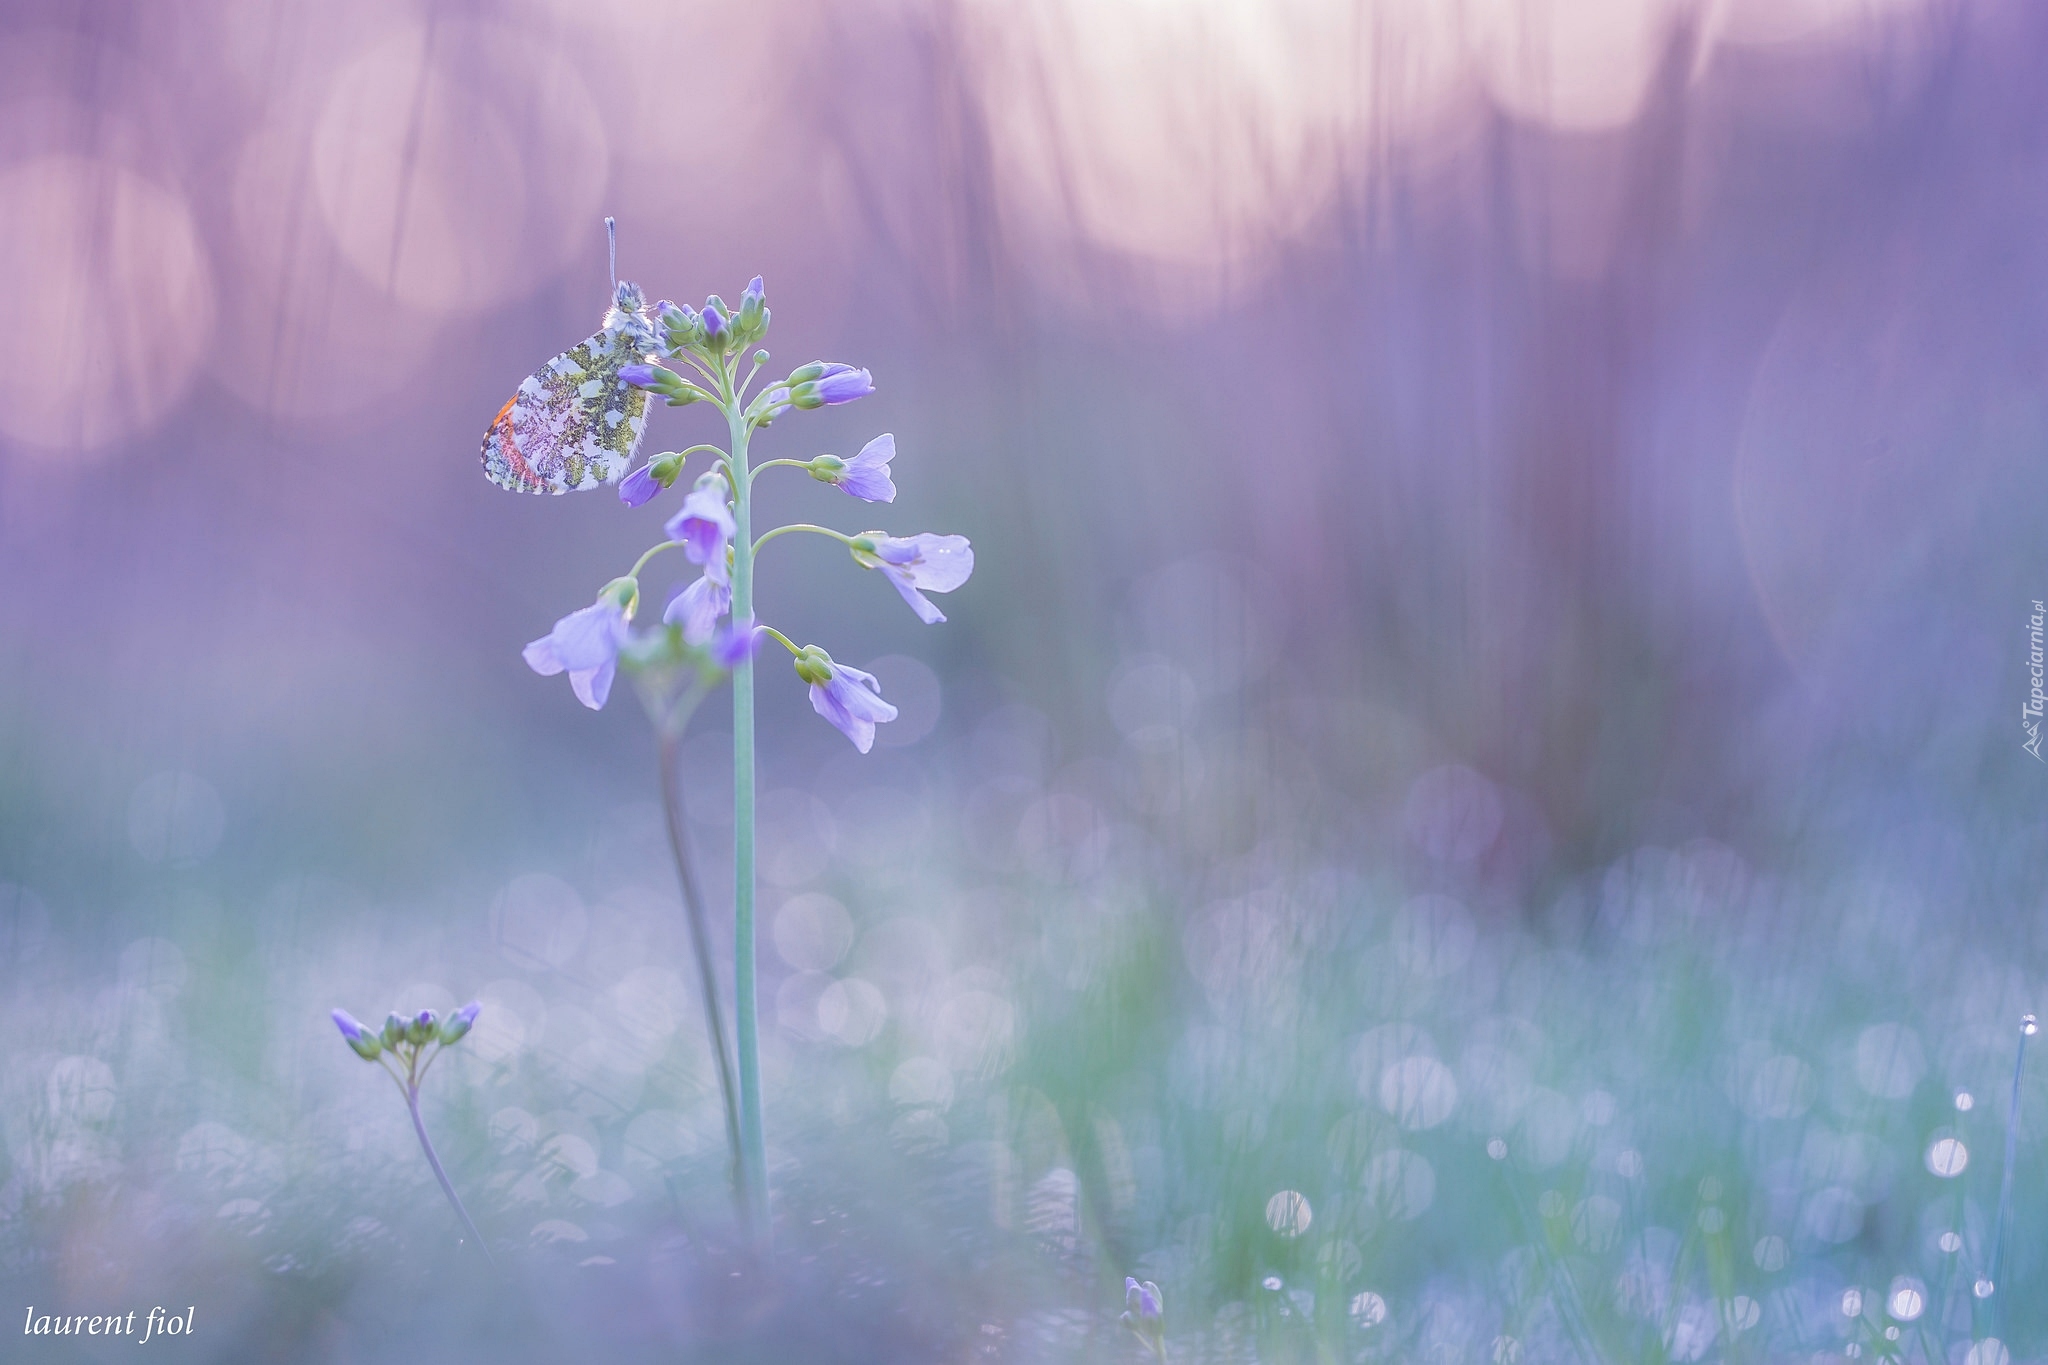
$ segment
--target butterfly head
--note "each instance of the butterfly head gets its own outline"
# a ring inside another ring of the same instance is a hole
[[[656,337],[654,323],[643,292],[637,284],[621,281],[615,285],[613,305],[605,315],[603,326],[608,330],[624,334],[632,340],[637,355],[654,349]]]

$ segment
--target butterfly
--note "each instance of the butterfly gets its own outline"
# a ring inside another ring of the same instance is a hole
[[[522,382],[491,423],[480,449],[485,475],[501,488],[517,492],[558,494],[614,483],[631,468],[646,426],[647,393],[620,380],[621,367],[650,358],[657,346],[654,317],[639,286],[615,281],[612,302],[597,333],[550,360]]]

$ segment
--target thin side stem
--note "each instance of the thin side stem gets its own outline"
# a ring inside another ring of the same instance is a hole
[[[807,523],[792,523],[777,528],[762,535],[752,548],[754,553],[758,554],[761,548],[780,535],[795,532],[804,532],[816,534],[837,540],[843,544],[851,546],[854,538],[829,528]]]
[[[735,1022],[742,1137],[748,1181],[748,1203],[756,1221],[756,1236],[765,1249],[770,1225],[759,1071],[755,941],[756,839],[754,667],[750,656],[737,665],[732,672],[735,827]],[[735,528],[732,575],[732,613],[735,620],[753,619],[753,557],[748,452],[749,426],[727,377],[724,387],[730,435]]]
[[[743,1226],[749,1222],[747,1195],[736,1083],[727,1044],[702,894],[689,853],[678,762],[678,735],[664,728],[659,745],[662,790],[671,850],[677,867],[693,951],[697,963],[708,1038],[715,1057],[726,1123],[736,1212]]]
[[[432,1170],[445,1194],[474,1241],[495,1270],[495,1262],[484,1239],[466,1210],[437,1156],[424,1125],[418,1101],[418,1088],[416,1083],[410,1083],[405,1088],[407,1104],[416,1134]]]

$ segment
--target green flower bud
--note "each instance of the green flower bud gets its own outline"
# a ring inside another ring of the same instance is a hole
[[[456,1043],[470,1031],[481,1007],[479,1001],[472,1001],[440,1024],[439,1039],[444,1046]]]
[[[786,382],[791,388],[815,380],[823,374],[826,368],[826,362],[811,362],[793,371]]]
[[[829,682],[833,675],[832,663],[828,654],[821,648],[815,645],[808,645],[794,660],[794,667],[800,679],[807,684],[821,685]]]
[[[846,461],[834,455],[824,454],[811,459],[805,467],[812,477],[820,482],[837,483],[839,475],[847,468]]]
[[[406,1023],[406,1040],[416,1046],[422,1046],[434,1040],[438,1035],[438,1018],[435,1011],[427,1008]]]
[[[409,1020],[393,1011],[387,1017],[380,1034],[383,1047],[395,1047],[405,1040]]]

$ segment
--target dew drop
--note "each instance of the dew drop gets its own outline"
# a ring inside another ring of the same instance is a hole
[[[1279,1276],[1267,1276],[1262,1282],[1263,1287],[1268,1291],[1277,1292],[1283,1288],[1283,1282]]]
[[[1487,1143],[1486,1150],[1488,1156],[1495,1161],[1503,1160],[1507,1154],[1507,1148],[1505,1142],[1500,1137],[1494,1137]]]
[[[1888,1326],[1885,1330],[1884,1335],[1888,1341],[1897,1341],[1900,1337],[1900,1329],[1896,1326]]]
[[[1960,1112],[1968,1112],[1974,1107],[1974,1099],[1971,1093],[1967,1091],[1958,1091],[1954,1099],[1954,1107]]]
[[[1953,1254],[1961,1248],[1962,1241],[1958,1234],[1952,1231],[1941,1233],[1937,1243],[1940,1250],[1946,1254]]]
[[[1924,1159],[1926,1167],[1932,1174],[1942,1178],[1952,1178],[1961,1174],[1970,1162],[1967,1148],[1959,1139],[1952,1137],[1943,1137],[1930,1144]]]
[[[1973,1292],[1978,1299],[1988,1299],[1995,1291],[1995,1284],[1988,1278],[1978,1278],[1973,1287]]]
[[[1852,1318],[1860,1315],[1863,1307],[1862,1295],[1860,1289],[1850,1288],[1843,1293],[1840,1304],[1840,1308],[1843,1315]]]
[[[2031,1013],[2023,1014],[2021,1022],[2021,1028],[2023,1035],[2031,1037],[2038,1033],[2038,1023],[2035,1015]]]

